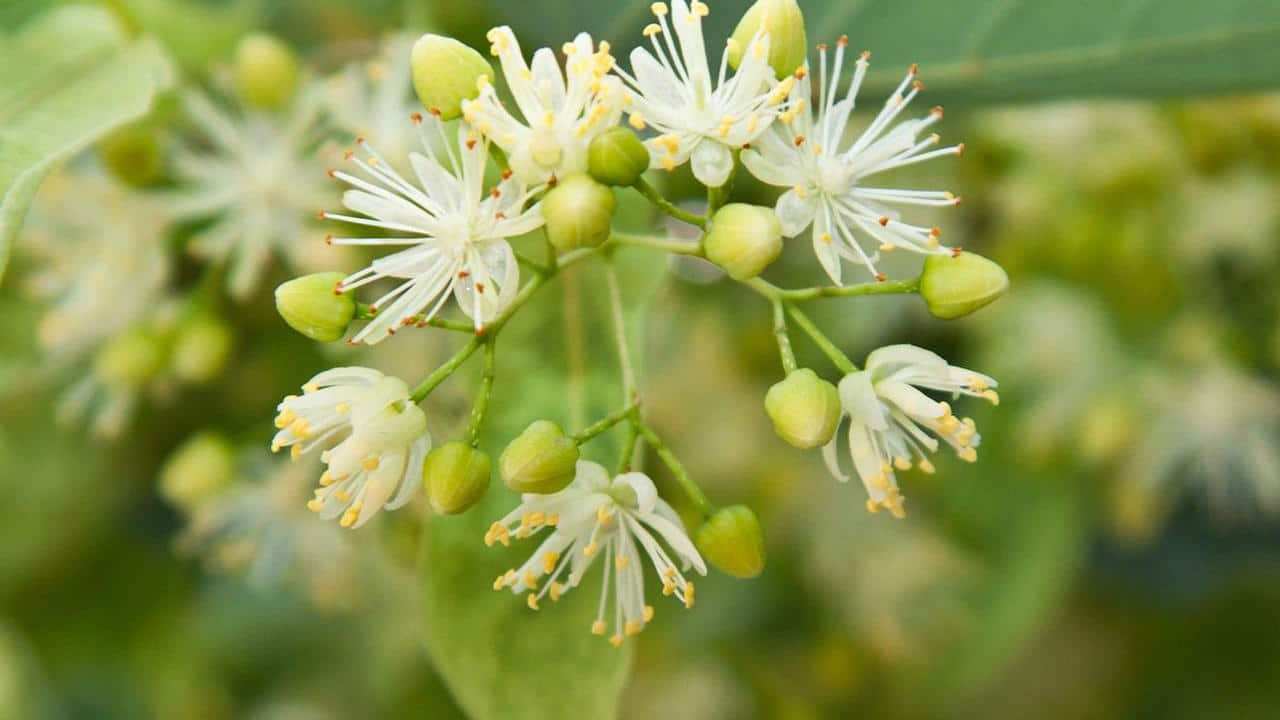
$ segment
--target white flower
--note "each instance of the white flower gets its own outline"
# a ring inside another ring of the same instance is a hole
[[[527,233],[543,225],[539,204],[525,207],[540,187],[531,189],[509,176],[487,193],[482,190],[488,143],[463,122],[459,124],[456,150],[447,140],[438,154],[426,135],[428,125],[444,136],[444,125],[437,117],[416,115],[426,155],[411,152],[409,159],[419,184],[408,182],[361,138],[356,144],[369,156],[365,160],[353,152],[346,155],[365,177],[334,170],[330,174],[353,187],[343,194],[343,205],[364,217],[321,213],[326,218],[407,234],[407,237],[364,237],[328,238],[329,243],[345,245],[406,245],[411,247],[373,261],[372,265],[347,277],[338,287],[345,292],[384,278],[406,279],[371,305],[378,315],[353,338],[353,342],[378,343],[404,325],[431,319],[452,293],[479,330],[506,307],[518,289],[518,266],[507,238]]]
[[[786,236],[794,237],[812,225],[814,251],[833,282],[841,284],[841,260],[863,264],[878,281],[885,278],[875,268],[878,252],[900,248],[929,255],[952,252],[939,244],[940,230],[904,223],[897,206],[952,206],[960,200],[949,192],[888,189],[865,186],[864,181],[877,173],[963,152],[963,144],[929,151],[941,139],[935,133],[919,140],[919,135],[943,116],[939,107],[922,118],[893,122],[922,88],[914,65],[870,125],[860,134],[846,142],[846,131],[859,89],[867,71],[869,54],[864,52],[855,63],[855,71],[844,98],[836,99],[847,39],[839,39],[832,70],[829,76],[826,47],[820,46],[820,76],[817,112],[809,107],[811,94],[809,74],[802,70],[792,91],[790,108],[741,157],[748,170],[764,183],[791,188],[778,199],[776,209]],[[864,249],[860,238],[874,240],[876,248]]]
[[[202,258],[232,262],[227,285],[234,296],[242,299],[254,289],[274,252],[294,261],[317,209],[328,204],[331,193],[312,154],[319,104],[313,93],[303,91],[286,118],[248,109],[238,118],[216,107],[204,94],[187,92],[182,99],[187,113],[211,143],[208,152],[184,148],[175,155],[175,170],[186,186],[175,194],[173,209],[178,218],[198,219],[216,217],[215,221],[192,240],[191,251]]]
[[[948,403],[936,401],[921,392],[920,388],[984,398],[998,404],[994,379],[950,364],[938,355],[912,345],[895,345],[878,349],[869,355],[865,370],[849,374],[838,384],[843,413],[850,419],[848,442],[854,468],[870,495],[866,505],[871,513],[886,507],[897,517],[904,517],[903,498],[896,483],[895,470],[909,470],[915,460],[923,471],[931,474],[935,469],[926,454],[937,450],[939,438],[951,445],[962,460],[975,461],[980,437],[972,420],[957,418]],[[829,469],[842,483],[850,479],[841,471],[837,458],[836,437],[822,450]]]
[[[384,507],[391,511],[408,503],[420,483],[423,463],[431,444],[423,411],[410,399],[408,386],[401,380],[363,367],[344,367],[321,372],[303,387],[304,395],[287,397],[279,405],[275,423],[279,430],[272,442],[273,452],[290,446],[293,458],[324,444],[321,460],[329,465],[308,507],[328,520],[340,516],[342,527],[360,527]]]
[[[417,134],[406,120],[420,107],[413,95],[410,58],[414,37],[400,34],[390,36],[385,40],[377,57],[367,62],[352,63],[326,81],[324,88],[326,109],[336,125],[354,137],[377,137],[382,153],[390,159],[407,161],[408,155],[417,141]]]
[[[750,143],[767,130],[781,110],[795,79],[788,77],[779,84],[768,61],[769,37],[759,31],[742,56],[742,62],[733,78],[727,78],[729,47],[723,52],[714,88],[702,32],[702,18],[708,14],[707,5],[696,0],[689,6],[682,0],[672,0],[670,23],[667,4],[658,1],[650,7],[659,21],[648,25],[643,32],[651,41],[653,53],[641,47],[631,51],[631,73],[614,69],[638,95],[632,98],[630,124],[638,130],[650,126],[662,134],[647,141],[654,166],[670,170],[691,160],[694,176],[707,187],[720,187],[726,182],[735,163],[732,151]],[[674,29],[679,51],[671,36]]]
[[[663,584],[663,595],[673,595],[690,608],[694,601],[694,584],[683,575],[691,567],[704,576],[707,568],[675,512],[658,495],[652,481],[642,473],[632,472],[610,479],[606,469],[595,463],[579,460],[574,481],[562,491],[550,495],[525,494],[519,507],[492,525],[485,537],[486,545],[508,544],[512,534],[523,539],[549,527],[552,531],[523,566],[496,578],[494,590],[509,588],[514,593],[528,592],[528,607],[537,610],[539,601],[548,594],[553,601],[579,584],[598,556],[603,556],[606,564],[597,615],[590,631],[600,636],[606,632],[606,613],[612,588],[614,633],[609,639],[615,646],[622,644],[624,637],[638,633],[653,616],[653,608],[645,603],[641,549],[648,556]]]
[[[563,74],[551,48],[542,48],[534,53],[531,67],[526,64],[515,36],[509,27],[493,28],[488,34],[492,54],[499,58],[507,84],[523,119],[519,120],[506,110],[486,77],[477,99],[462,102],[465,120],[505,151],[517,178],[533,186],[587,171],[587,148],[595,135],[619,123],[624,92],[620,80],[606,75],[615,63],[604,41],[594,51],[590,35],[581,32],[572,43],[564,43],[565,66]]]
[[[57,173],[42,185],[23,234],[23,248],[38,259],[39,269],[28,277],[27,285],[34,295],[52,300],[38,327],[39,342],[58,361],[77,358],[146,318],[161,301],[170,273],[170,261],[164,246],[170,220],[156,196],[132,190],[98,172]]]

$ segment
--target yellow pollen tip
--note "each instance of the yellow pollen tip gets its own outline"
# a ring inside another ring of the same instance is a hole
[[[545,573],[551,573],[554,569],[559,559],[559,553],[553,552],[547,552],[543,558],[543,568]]]
[[[306,503],[306,507],[313,512],[320,512],[323,508],[324,502],[318,498],[314,498]]]
[[[653,14],[658,17],[665,16],[668,12],[668,8],[666,4],[662,2],[655,2],[651,4],[650,9]]]
[[[368,471],[373,471],[379,468],[380,460],[377,456],[372,456],[362,460],[362,467]]]
[[[623,635],[619,634],[614,634],[609,640],[610,644],[616,648],[620,648],[624,641]]]
[[[527,597],[527,605],[530,609],[535,611],[539,609],[537,595],[531,592]]]
[[[634,636],[639,634],[643,629],[643,622],[636,620],[628,620],[624,626],[624,633],[628,636]]]
[[[604,635],[606,628],[605,622],[602,620],[597,620],[592,623],[591,630],[592,634],[600,636]]]
[[[643,618],[645,623],[651,622],[655,614],[654,607],[650,605],[646,605],[643,609]]]

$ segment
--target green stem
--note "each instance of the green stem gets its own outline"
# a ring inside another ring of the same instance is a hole
[[[681,209],[662,196],[657,190],[641,177],[633,187],[644,196],[660,210],[672,217],[700,228],[705,228],[706,222],[705,217]]]
[[[615,341],[622,375],[624,402],[630,403],[635,401],[637,394],[637,387],[635,373],[630,354],[626,333],[625,319],[622,308],[622,300],[616,270],[611,259],[606,265],[606,276]]]
[[[791,317],[810,337],[813,341],[842,373],[849,374],[857,371],[857,367],[812,321],[809,317],[794,304],[786,303],[786,310]]]
[[[638,404],[634,402],[594,423],[572,436],[575,443],[580,446],[609,430],[623,420],[633,419],[638,408]]]
[[[658,456],[667,466],[671,472],[673,477],[701,513],[706,517],[710,517],[714,512],[714,507],[698,485],[694,482],[682,464],[654,431],[642,421],[636,420],[635,425],[636,429]]]
[[[519,264],[524,266],[536,275],[544,275],[550,272],[551,268],[523,255],[520,253],[514,253]],[[552,260],[554,263],[554,254],[552,254]]]
[[[615,232],[611,236],[611,240],[619,244],[658,249],[675,254],[703,257],[704,251],[700,243],[695,241],[685,241],[662,237]]]
[[[633,421],[627,425],[627,431],[621,451],[616,474],[621,474],[630,471],[632,464],[639,435],[635,422]]]
[[[908,280],[891,282],[874,282],[843,286],[827,286],[788,290],[776,286],[758,277],[743,283],[765,297],[793,302],[799,302],[822,298],[866,296],[873,295],[906,294],[919,292],[919,277]]]
[[[774,299],[772,303],[773,313],[773,332],[779,349],[781,360],[785,373],[789,374],[798,368],[788,333],[784,306],[782,300]]]
[[[412,392],[410,396],[415,403],[419,403],[423,400],[437,387],[455,372],[484,342],[483,336],[474,336],[447,361],[426,377]]]
[[[485,417],[492,392],[495,373],[495,353],[496,337],[488,336],[483,340],[484,350],[484,355],[481,384],[479,393],[474,403],[468,430],[469,439],[472,447],[478,447],[481,426]]]

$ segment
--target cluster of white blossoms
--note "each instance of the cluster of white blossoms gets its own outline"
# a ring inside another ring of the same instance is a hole
[[[487,545],[508,544],[512,536],[522,540],[545,530],[551,530],[523,566],[500,575],[494,582],[494,590],[510,589],[515,594],[527,593],[527,605],[536,610],[544,596],[557,602],[564,593],[578,586],[598,557],[603,557],[605,567],[597,613],[590,632],[605,636],[610,619],[614,629],[609,642],[619,646],[626,636],[637,635],[654,616],[654,608],[645,602],[642,553],[647,556],[661,582],[663,595],[674,596],[687,607],[694,606],[695,586],[684,574],[692,569],[705,576],[706,564],[689,538],[678,515],[659,495],[650,477],[632,471],[611,479],[607,471],[596,463],[580,460],[570,486],[554,494],[523,494],[521,505],[491,526],[484,539]],[[612,618],[607,617],[611,583],[614,589]]]

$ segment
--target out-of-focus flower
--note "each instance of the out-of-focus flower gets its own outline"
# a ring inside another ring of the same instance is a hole
[[[934,467],[926,455],[937,450],[939,438],[951,445],[962,460],[975,461],[980,437],[972,419],[955,417],[949,404],[931,399],[918,388],[979,397],[998,403],[992,378],[949,364],[938,355],[912,345],[895,345],[878,349],[869,355],[865,370],[849,374],[840,382],[839,391],[844,414],[850,419],[848,441],[854,469],[869,493],[867,508],[871,513],[887,507],[896,518],[904,517],[903,500],[896,481],[895,470],[909,470],[916,464],[925,472],[933,472]],[[841,471],[837,457],[837,437],[823,448],[824,458],[831,472],[843,483],[850,479]]]
[[[133,190],[96,172],[62,172],[52,177],[43,185],[30,214],[22,247],[38,259],[41,267],[26,280],[33,294],[51,299],[51,306],[39,325],[39,342],[55,360],[73,360],[141,321],[158,304],[170,275],[170,261],[163,248],[170,219],[156,196]]]
[[[1177,253],[1194,266],[1203,269],[1216,257],[1226,256],[1246,265],[1270,262],[1277,256],[1276,232],[1280,230],[1280,210],[1275,201],[1280,189],[1275,182],[1260,173],[1238,172],[1223,178],[1199,179],[1189,182],[1178,205],[1183,216],[1175,236]]]
[[[200,556],[211,568],[219,572],[243,574],[251,584],[260,587],[296,586],[320,608],[336,608],[350,605],[352,589],[358,585],[352,581],[354,549],[343,532],[331,524],[316,522],[313,515],[302,508],[317,465],[312,461],[301,463],[272,463],[264,458],[248,461],[244,480],[190,508],[190,521],[175,543],[181,553]]]
[[[416,116],[427,155],[409,154],[420,187],[405,180],[367,142],[357,142],[367,159],[350,152],[348,158],[364,174],[363,178],[338,170],[331,174],[352,187],[343,194],[343,205],[364,217],[322,213],[325,218],[402,233],[409,236],[329,238],[330,243],[345,245],[406,245],[411,247],[375,260],[370,266],[347,277],[339,287],[343,293],[387,277],[407,280],[371,304],[377,316],[352,339],[374,344],[393,334],[400,326],[433,318],[452,293],[479,330],[505,308],[517,291],[518,266],[507,238],[530,232],[544,224],[539,205],[526,206],[539,188],[530,189],[509,176],[487,193],[482,190],[488,143],[466,124],[459,124],[456,148],[446,141],[438,154],[427,138],[428,127],[444,136],[445,130],[439,118]]]
[[[764,32],[757,32],[742,54],[742,61],[733,77],[726,77],[730,49],[726,46],[714,87],[702,30],[702,18],[710,12],[707,5],[697,0],[688,5],[684,0],[672,0],[668,22],[668,4],[657,1],[650,7],[659,22],[647,25],[643,34],[650,39],[654,53],[640,47],[631,52],[631,73],[615,67],[614,71],[636,92],[630,109],[630,124],[638,130],[651,126],[661,134],[647,141],[653,166],[671,170],[690,161],[695,178],[708,187],[720,187],[726,182],[734,165],[733,151],[755,141],[783,110],[795,80],[789,76],[779,84],[769,63],[770,39]]]
[[[325,81],[324,94],[326,108],[334,123],[353,138],[372,138],[391,161],[407,163],[397,168],[408,172],[407,157],[417,141],[417,134],[409,118],[420,107],[413,101],[410,55],[414,40],[410,35],[396,34],[385,39],[377,56],[369,61],[352,63]]]
[[[648,557],[663,584],[663,595],[673,595],[690,608],[694,603],[694,584],[683,575],[691,568],[705,576],[706,566],[674,510],[658,496],[654,483],[644,473],[625,473],[611,480],[606,470],[595,462],[579,461],[573,483],[555,494],[524,494],[521,505],[491,526],[485,537],[486,544],[508,544],[511,536],[523,539],[549,527],[552,531],[523,566],[506,572],[495,580],[494,590],[510,589],[515,594],[527,592],[528,607],[536,610],[542,598],[549,595],[553,601],[579,584],[598,556],[606,562],[599,606],[591,631],[597,635],[605,635],[610,589],[613,593],[613,645],[621,645],[625,637],[639,633],[652,618],[654,609],[645,603],[641,549]],[[561,582],[567,568],[569,576]]]
[[[131,418],[140,396],[147,390],[156,390],[155,383],[162,374],[167,356],[167,349],[162,334],[149,325],[139,325],[114,337],[97,352],[92,368],[63,395],[57,408],[59,420],[65,423],[74,423],[87,416],[91,416],[92,431],[100,437],[114,438],[120,435]]]
[[[504,107],[491,83],[482,77],[479,97],[462,103],[464,119],[505,151],[517,178],[532,186],[587,171],[588,147],[593,138],[617,124],[621,115],[624,95],[621,81],[607,75],[614,64],[607,42],[595,48],[589,35],[584,32],[562,47],[566,60],[563,74],[551,48],[541,48],[534,53],[531,66],[526,64],[516,37],[508,26],[491,29],[488,35],[492,54],[499,58],[507,84],[523,119],[519,121]]]
[[[273,452],[290,446],[293,458],[318,447],[326,446],[320,457],[329,467],[321,476],[319,488],[307,507],[327,519],[340,517],[342,527],[360,527],[384,508],[394,510],[409,502],[421,482],[423,463],[431,443],[423,411],[410,399],[407,385],[401,380],[368,368],[346,367],[322,372],[305,385],[303,396],[290,396],[280,403],[275,423],[279,430],[272,442]]]
[[[303,87],[286,116],[245,109],[239,116],[216,106],[207,96],[193,91],[183,95],[185,110],[210,145],[205,151],[189,145],[175,154],[175,172],[185,185],[173,195],[171,209],[177,218],[194,219],[214,218],[212,223],[193,238],[190,248],[195,255],[212,260],[229,262],[228,288],[233,295],[242,299],[254,290],[273,253],[295,263],[301,255],[301,244],[312,238],[310,219],[331,200],[332,192],[313,151],[321,102],[311,87]]]
[[[933,133],[920,140],[920,134],[943,117],[941,108],[935,108],[924,117],[893,123],[922,88],[914,65],[868,127],[848,143],[844,138],[857,95],[868,68],[869,52],[859,55],[847,93],[837,100],[840,73],[848,41],[841,37],[829,76],[826,45],[820,47],[820,78],[816,111],[810,107],[811,83],[807,70],[797,71],[798,81],[791,90],[790,106],[777,123],[742,155],[743,164],[762,182],[787,188],[775,206],[786,236],[794,237],[812,225],[814,253],[834,283],[842,283],[842,259],[861,264],[877,279],[885,279],[875,266],[879,251],[902,249],[925,254],[943,254],[951,251],[939,243],[940,230],[903,222],[899,207],[956,205],[960,199],[949,192],[891,189],[867,187],[865,181],[874,174],[963,152],[963,144],[933,150],[941,138]],[[864,249],[860,237],[873,241],[877,247]]]

